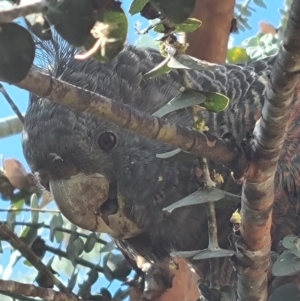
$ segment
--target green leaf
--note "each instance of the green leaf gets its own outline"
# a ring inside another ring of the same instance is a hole
[[[67,289],[68,287],[69,291],[72,291],[76,284],[78,275],[78,271],[77,273],[73,273],[69,279]]]
[[[90,1],[74,0],[65,0],[57,2],[57,3],[49,1],[46,16],[49,21],[54,27],[57,32],[67,41],[71,44],[75,46],[83,46],[90,34],[90,32],[94,25],[95,21],[93,15],[93,8]]]
[[[288,284],[284,284],[277,288],[275,290],[270,296],[268,299],[268,301],[285,301],[283,300],[292,301],[300,301],[300,293],[299,288],[294,284],[290,283]]]
[[[11,206],[9,207],[13,210],[19,210],[23,208],[25,203],[25,199],[21,199],[16,202],[13,202]],[[17,215],[21,214],[21,211],[15,211],[16,216]]]
[[[84,247],[84,251],[87,253],[91,252],[93,249],[97,241],[97,237],[95,233],[90,233],[85,243]]]
[[[182,109],[201,104],[203,105],[207,100],[206,97],[202,94],[202,90],[201,92],[191,89],[189,89],[179,94],[164,106],[154,113],[153,116],[162,117],[172,112]]]
[[[91,35],[87,39],[84,44],[84,48],[88,51],[94,48],[93,57],[103,63],[109,62],[117,56],[122,50],[125,44],[127,36],[128,26],[128,21],[126,15],[121,7],[121,2],[111,1],[108,6],[105,7],[105,9],[99,11],[95,16],[96,22],[94,26],[91,31]]]
[[[263,1],[264,0],[254,0],[254,3],[258,6],[263,8],[267,8],[267,7]]]
[[[290,250],[286,250],[288,251],[285,251],[281,254],[273,265],[272,270],[272,274],[275,276],[292,276],[298,274],[300,271],[300,258],[299,258]]]
[[[300,246],[300,240],[297,236],[293,235],[289,235],[289,236],[284,237],[282,241],[282,244],[284,248],[288,249],[292,249],[296,247],[296,246]]]
[[[14,226],[15,228],[14,224],[16,221],[16,213],[12,211],[10,211],[7,213],[6,222],[9,229],[10,227],[10,230],[14,231]]]
[[[185,54],[181,54],[171,58],[168,64],[169,68],[180,69],[189,69],[201,71],[214,70],[216,70],[219,66],[215,64],[207,63],[209,62],[199,60],[190,56]]]
[[[150,1],[156,9],[162,13],[165,17],[176,24],[178,24],[184,22],[190,15],[194,9],[196,1],[197,0],[150,0]]]
[[[206,97],[206,98],[205,102],[200,105],[204,107],[205,107],[207,111],[214,112],[216,113],[222,111],[226,109],[230,101],[228,97],[219,93],[215,92],[202,91],[198,91],[202,94]]]
[[[39,208],[39,204],[37,195],[35,193],[33,194],[32,195],[30,201],[30,205],[31,209],[37,209]],[[31,221],[33,224],[38,223],[39,217],[39,212],[37,211],[31,211]]]
[[[165,32],[165,28],[163,24],[160,23],[156,25],[153,29],[155,32],[160,33],[164,33]]]
[[[50,241],[53,242],[54,238],[55,236],[56,238],[56,232],[60,232],[55,230],[57,229],[55,228],[62,228],[63,224],[63,220],[61,216],[62,215],[54,215],[50,221]],[[57,238],[61,238],[60,236]]]
[[[175,161],[186,162],[190,161],[197,160],[198,157],[196,155],[183,151],[180,149],[176,149],[165,153],[157,154],[156,157],[158,158],[167,160],[172,162]]]
[[[130,273],[131,271],[131,266],[122,254],[118,254],[110,253],[106,255],[105,255],[104,259],[103,264],[104,273],[108,280],[112,281],[110,280],[116,279],[120,281],[124,281]]]
[[[75,260],[81,255],[84,250],[84,245],[83,240],[79,237],[77,233],[72,233],[70,237],[68,245],[66,249],[67,255],[68,255],[68,259],[71,260],[72,264],[75,265]]]
[[[192,18],[189,18],[184,22],[175,26],[175,31],[178,32],[189,33],[194,31],[200,27],[202,23],[202,22],[196,19]]]
[[[150,0],[133,0],[131,4],[129,9],[129,13],[132,15],[134,15],[140,12],[145,6],[149,1]]]
[[[227,61],[230,63],[234,64],[238,64],[246,62],[250,60],[250,58],[247,53],[246,49],[245,49],[241,47],[234,47],[230,49],[228,49],[227,54]]]
[[[150,71],[143,75],[144,80],[148,80],[154,77],[156,77],[165,73],[167,73],[172,69],[167,66],[167,65],[170,59],[168,56],[165,60],[164,60]]]
[[[7,81],[11,83],[21,82],[26,76],[32,65],[35,55],[35,44],[30,33],[26,29],[19,25],[14,23],[0,23],[0,76]]]
[[[225,196],[225,192],[217,188],[200,188],[195,192],[184,198],[166,207],[162,210],[170,213],[174,210],[178,208],[187,206],[203,204],[209,202],[213,202],[218,201],[224,198]]]

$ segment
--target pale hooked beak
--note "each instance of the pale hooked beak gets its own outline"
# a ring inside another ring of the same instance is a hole
[[[89,231],[96,232],[106,233],[115,238],[124,239],[132,237],[137,235],[143,231],[132,221],[124,214],[124,199],[118,194],[116,195],[117,200],[109,200],[110,186],[109,181],[102,175],[97,173],[90,175],[86,175],[81,173],[66,179],[50,179],[49,184],[51,192],[62,214],[72,223],[77,226]],[[112,201],[114,205],[108,204]]]

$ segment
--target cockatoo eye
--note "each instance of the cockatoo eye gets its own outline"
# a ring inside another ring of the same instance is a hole
[[[112,150],[116,144],[117,141],[116,136],[114,133],[110,132],[105,132],[101,134],[98,139],[98,144],[101,149],[106,152]]]

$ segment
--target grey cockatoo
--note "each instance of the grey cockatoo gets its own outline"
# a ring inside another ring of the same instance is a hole
[[[90,115],[74,111],[45,99],[31,95],[28,110],[26,114],[23,135],[23,148],[25,157],[30,166],[39,176],[41,184],[52,192],[64,215],[74,222],[69,204],[73,202],[80,204],[81,199],[87,199],[94,203],[103,191],[97,186],[102,180],[108,183],[105,199],[100,201],[97,210],[98,214],[96,222],[80,206],[75,214],[80,221],[78,225],[86,229],[106,232],[116,239],[119,245],[133,255],[139,254],[150,259],[164,259],[173,251],[204,249],[208,244],[207,223],[205,209],[201,206],[185,207],[174,211],[169,215],[164,215],[161,209],[198,190],[199,180],[195,174],[195,167],[199,165],[197,161],[179,162],[160,159],[155,155],[174,149],[168,145],[146,138]],[[152,114],[178,94],[181,86],[180,77],[176,71],[145,81],[142,76],[164,60],[156,50],[137,48],[128,44],[112,62],[103,64],[91,59],[84,61],[73,60],[75,49],[55,37],[52,42],[41,42],[41,55],[52,75],[64,81],[129,105],[134,108]],[[226,110],[217,114],[204,112],[202,113],[212,134],[219,136],[227,132],[231,132],[237,141],[241,141],[254,126],[260,116],[268,77],[275,57],[238,65],[221,65],[213,71],[187,71],[195,89],[222,93],[230,97],[230,104]],[[287,126],[288,135],[280,158],[276,180],[276,199],[274,212],[273,249],[285,234],[299,232],[300,228],[297,215],[299,200],[299,137],[295,137],[298,110],[294,110],[290,122]],[[220,245],[228,248],[228,236],[230,232],[229,220],[234,208],[217,210]],[[192,125],[189,113],[183,110],[165,116],[171,121],[188,126]],[[91,214],[96,214],[93,206]],[[118,216],[121,221],[118,225]]]

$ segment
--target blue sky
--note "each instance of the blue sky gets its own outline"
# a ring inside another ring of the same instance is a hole
[[[237,35],[233,35],[234,41],[234,45],[239,45],[242,41],[248,37],[256,34],[258,30],[258,23],[261,21],[265,21],[273,24],[277,26],[279,22],[280,14],[278,10],[282,8],[283,0],[266,0],[264,1],[268,8],[266,9],[260,8],[252,4],[252,6],[257,10],[249,20],[253,30],[247,30]],[[21,142],[21,134],[0,139],[0,153],[6,158],[13,157],[19,160],[28,168],[22,153]],[[22,112],[25,112],[28,104],[28,93],[25,91],[3,83],[11,97]],[[2,96],[0,94],[0,119],[13,115],[13,111]],[[129,24],[130,29],[128,37],[129,43],[135,43],[138,37],[134,30],[134,25],[136,21],[141,21],[138,15],[129,19],[130,25]],[[5,252],[1,260],[2,267],[6,265],[9,259],[9,253]],[[127,13],[129,4],[132,1],[124,0],[122,5]],[[18,278],[20,274],[19,273],[23,270],[21,266],[17,273],[14,271],[12,278]],[[0,208],[6,208],[9,203],[0,201]],[[6,214],[2,214],[1,217],[5,219]],[[0,278],[1,276],[1,265],[0,267]]]

